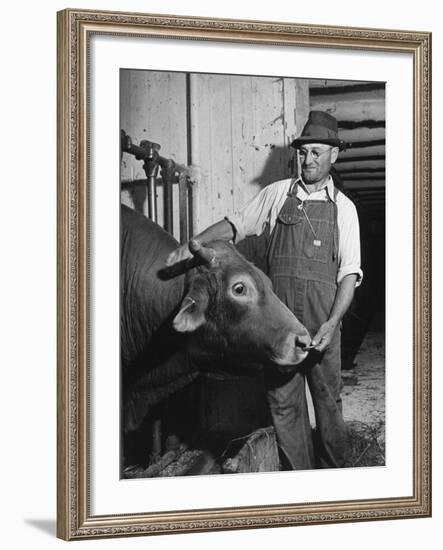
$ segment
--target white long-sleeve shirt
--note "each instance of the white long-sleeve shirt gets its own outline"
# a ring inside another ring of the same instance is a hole
[[[237,242],[248,236],[262,234],[267,224],[269,224],[271,233],[275,225],[279,213],[286,199],[294,179],[284,179],[276,182],[266,187],[261,191],[246,205],[241,209],[239,213],[227,216],[228,220],[234,225],[237,231]],[[348,274],[357,274],[357,287],[361,282],[363,275],[361,268],[359,223],[356,208],[352,201],[339,191],[336,198],[337,210],[338,238],[338,265],[337,284]],[[300,178],[297,183],[297,196],[302,202],[309,199],[323,201],[330,199],[334,202],[334,185],[331,177],[329,177],[323,188],[309,194]]]

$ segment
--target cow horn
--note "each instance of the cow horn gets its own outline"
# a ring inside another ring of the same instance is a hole
[[[212,264],[215,262],[216,254],[215,250],[213,248],[207,247],[201,244],[197,240],[192,239],[189,243],[189,250],[194,256],[199,258],[205,262],[205,263]]]

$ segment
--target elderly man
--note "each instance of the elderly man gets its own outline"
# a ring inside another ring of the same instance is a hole
[[[329,170],[346,144],[339,139],[337,120],[328,113],[312,110],[300,137],[291,144],[298,150],[302,177],[278,181],[266,187],[237,215],[231,215],[211,226],[195,238],[205,242],[215,239],[239,241],[247,236],[262,234],[268,226],[271,235],[267,253],[268,272],[277,295],[295,314],[312,335],[309,357],[294,371],[275,375],[267,380],[268,399],[278,442],[291,469],[341,467],[345,464],[346,434],[340,395],[341,385],[340,331],[342,318],[351,303],[355,287],[361,282],[359,225],[355,205],[335,187]],[[313,441],[305,390],[305,381],[307,381],[314,405],[316,429]],[[188,247],[184,245],[169,256],[168,263],[172,264],[189,256]]]

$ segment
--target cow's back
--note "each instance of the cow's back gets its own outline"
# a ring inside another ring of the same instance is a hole
[[[124,370],[140,359],[152,346],[152,340],[157,336],[167,338],[171,318],[183,295],[184,276],[180,276],[167,280],[161,277],[161,271],[164,267],[168,254],[178,246],[177,241],[159,226],[144,216],[123,205],[121,209],[121,269],[120,273],[121,303],[121,355]],[[167,344],[159,341],[150,353],[150,360],[155,362],[155,355],[159,353],[158,349]]]

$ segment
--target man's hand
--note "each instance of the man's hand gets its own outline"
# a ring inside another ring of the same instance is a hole
[[[214,240],[219,240],[228,241],[234,238],[234,233],[232,224],[225,219],[222,219],[209,227],[197,235],[192,238],[202,244],[209,243]],[[190,259],[193,256],[189,249],[189,243],[185,243],[179,247],[169,255],[166,261],[166,266],[169,267],[179,262]]]
[[[311,343],[312,346],[315,351],[321,352],[325,351],[331,342],[333,338],[335,332],[337,328],[337,323],[329,320],[321,325],[317,333],[313,339]]]
[[[169,254],[168,258],[166,260],[166,266],[169,267],[175,264],[188,259],[192,258],[192,254],[189,249],[189,243],[187,242],[182,245]]]
[[[339,284],[332,309],[328,321],[321,325],[317,333],[311,343],[312,349],[322,353],[328,347],[331,342],[335,332],[342,318],[352,301],[352,300],[357,279],[357,274],[352,273],[345,276]]]

